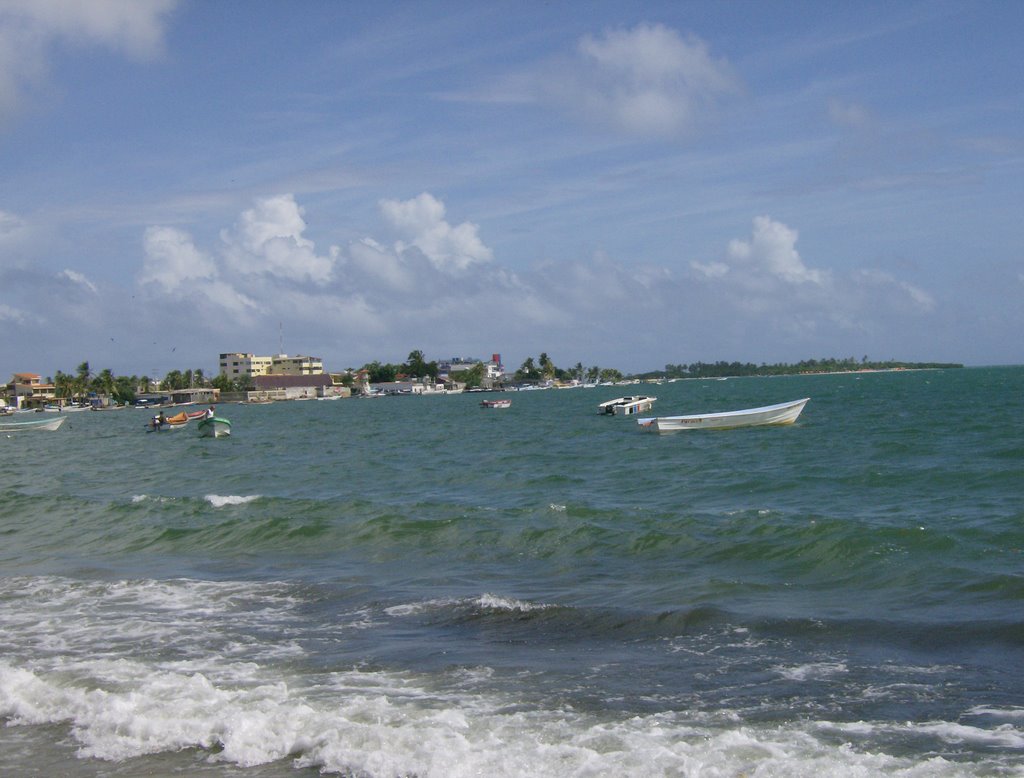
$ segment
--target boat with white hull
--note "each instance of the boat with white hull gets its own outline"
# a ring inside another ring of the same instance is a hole
[[[6,434],[14,432],[33,431],[54,431],[60,428],[66,418],[64,415],[48,416],[42,419],[22,420],[14,420],[0,419],[0,434]]]
[[[230,436],[231,432],[231,422],[224,418],[214,416],[204,418],[198,422],[198,429],[200,437],[210,437],[217,438]]]
[[[675,416],[639,418],[636,423],[643,429],[659,432],[668,432],[697,429],[729,429],[756,426],[772,426],[793,424],[800,415],[809,398],[804,398],[799,400],[760,407],[735,411]]]
[[[644,412],[649,411],[657,398],[650,396],[625,396],[603,402],[598,405],[598,413],[602,415],[633,415]]]

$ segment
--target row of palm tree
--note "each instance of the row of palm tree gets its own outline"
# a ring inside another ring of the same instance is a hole
[[[59,370],[51,381],[54,385],[57,398],[67,401],[80,401],[92,395],[108,397],[119,403],[131,402],[138,394],[150,392],[154,389],[154,383],[149,376],[115,376],[110,369],[104,369],[96,373],[91,371],[89,363],[85,361],[78,365],[75,373],[65,373]],[[196,386],[205,386],[207,382],[202,369],[183,371],[173,370],[157,385],[160,390],[171,391]]]
[[[601,368],[597,366],[586,368],[579,361],[573,368],[567,369],[558,368],[549,357],[546,352],[542,352],[535,363],[534,357],[528,357],[516,372],[514,376],[515,380],[529,382],[557,380],[574,380],[590,383],[621,380],[623,376],[621,372],[612,368]]]

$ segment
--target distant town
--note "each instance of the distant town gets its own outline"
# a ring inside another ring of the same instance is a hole
[[[170,405],[190,403],[239,402],[259,403],[288,400],[458,393],[470,391],[499,391],[529,388],[569,388],[585,386],[690,379],[892,370],[961,368],[959,363],[917,363],[847,358],[812,359],[792,364],[760,364],[732,362],[666,364],[664,369],[626,376],[616,369],[578,364],[569,368],[558,368],[543,351],[536,360],[531,355],[513,372],[507,372],[498,352],[488,359],[458,358],[428,361],[422,351],[414,350],[402,364],[371,362],[358,369],[328,372],[319,357],[278,355],[264,356],[241,352],[219,353],[217,374],[209,378],[202,369],[173,370],[161,378],[146,376],[115,376],[108,368],[95,372],[86,360],[72,374],[58,370],[52,378],[29,372],[17,373],[0,390],[0,412],[90,407],[99,410],[130,405]]]

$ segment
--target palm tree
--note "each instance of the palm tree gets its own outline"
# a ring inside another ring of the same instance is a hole
[[[108,399],[114,394],[116,379],[110,369],[104,369],[93,379],[92,384],[93,389],[98,394],[105,395]]]
[[[58,370],[54,380],[56,398],[69,399],[74,395],[74,384],[75,380],[73,376]]]
[[[74,386],[74,395],[79,398],[87,392],[90,375],[90,367],[88,361],[85,361],[78,366]]]
[[[550,379],[555,375],[556,369],[553,363],[545,352],[542,352],[539,357],[538,363],[543,376],[546,379]]]

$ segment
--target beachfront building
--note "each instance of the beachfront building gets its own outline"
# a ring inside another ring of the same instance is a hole
[[[250,393],[253,397],[248,399],[331,399],[351,396],[351,389],[343,384],[340,375],[321,372],[317,374],[297,375],[281,374],[277,373],[254,377],[254,391]]]
[[[6,404],[18,409],[30,409],[41,408],[47,404],[55,402],[56,398],[56,388],[54,384],[43,383],[41,378],[38,374],[30,373],[15,373],[9,383],[4,387],[5,391]]]
[[[302,356],[289,357],[288,355],[277,355],[272,358],[272,363],[270,374],[292,376],[305,376],[322,375],[324,372],[322,360],[318,357]]]
[[[251,379],[256,376],[268,374],[272,365],[272,358],[259,356],[249,353],[232,352],[234,353],[221,353],[219,360],[219,373],[233,380],[244,379]]]
[[[219,372],[232,380],[247,379],[252,380],[259,376],[271,375],[302,376],[320,375],[324,373],[322,360],[318,357],[306,356],[290,356],[283,354],[272,356],[259,356],[249,353],[234,352],[220,354],[219,363]]]

